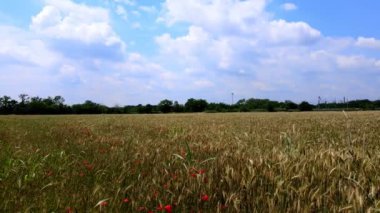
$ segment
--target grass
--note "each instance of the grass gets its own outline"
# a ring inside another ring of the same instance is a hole
[[[263,113],[217,114],[141,115],[56,116],[0,116],[0,212],[6,212],[162,212],[161,207],[169,205],[174,212],[363,212],[380,211],[380,112],[323,112],[316,113]]]

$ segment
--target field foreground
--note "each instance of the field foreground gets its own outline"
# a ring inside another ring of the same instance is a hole
[[[52,116],[0,116],[0,212],[140,212],[317,212],[324,211],[363,212],[380,210],[380,112],[327,112],[323,113],[270,113],[214,114],[146,115]]]

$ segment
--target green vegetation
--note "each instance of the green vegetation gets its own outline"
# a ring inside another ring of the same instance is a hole
[[[288,100],[282,102],[265,99],[242,99],[233,104],[229,105],[224,103],[209,103],[203,99],[197,99],[191,98],[187,100],[185,104],[180,104],[176,101],[166,99],[161,101],[156,105],[149,104],[145,105],[140,104],[136,106],[130,105],[122,107],[118,106],[110,107],[87,100],[82,104],[75,104],[71,106],[64,104],[65,100],[63,97],[59,96],[43,98],[38,97],[30,97],[24,93],[19,96],[20,101],[15,100],[8,96],[0,97],[0,114],[148,114],[167,113],[200,112],[261,112],[265,111],[269,112],[284,111],[311,111],[315,110],[322,111],[346,110],[347,111],[370,110],[376,110],[380,109],[380,100],[376,101],[364,100],[344,101],[340,103],[321,103],[315,106],[305,101],[298,104]]]
[[[0,212],[7,212],[150,212],[240,212],[339,212],[361,212],[380,211],[380,134],[380,112],[323,112],[287,113],[275,113],[132,115],[0,116]]]

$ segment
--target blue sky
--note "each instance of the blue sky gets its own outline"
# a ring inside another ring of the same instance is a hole
[[[143,104],[155,104],[166,98],[184,103],[189,98],[203,98],[211,101],[229,103],[231,91],[235,93],[236,99],[253,97],[280,100],[309,101],[315,103],[318,96],[329,101],[361,98],[380,99],[380,30],[378,26],[380,1],[355,1],[247,0],[195,0],[189,1],[175,0],[14,0],[0,4],[0,38],[2,42],[0,49],[0,95],[9,95],[15,98],[22,93],[39,96],[63,95],[68,103],[78,103],[88,99],[108,105]]]
[[[326,0],[316,1],[295,0],[291,2],[296,4],[298,8],[296,12],[288,13],[285,11],[276,11],[279,13],[279,17],[283,17],[290,21],[304,21],[308,23],[312,26],[318,29],[328,36],[357,36],[378,37],[380,34],[380,28],[375,27],[378,21],[379,16],[377,12],[380,8],[380,2],[372,0],[356,1],[339,0],[329,1]],[[285,3],[288,1],[274,1],[275,5],[279,6],[275,3],[280,2]]]

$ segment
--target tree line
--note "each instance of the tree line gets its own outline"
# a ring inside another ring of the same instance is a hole
[[[265,111],[269,112],[282,111],[301,111],[324,110],[376,110],[380,109],[380,100],[374,101],[366,100],[355,100],[343,103],[326,102],[318,105],[313,105],[305,101],[298,104],[288,100],[283,102],[266,99],[242,99],[233,104],[219,103],[210,103],[203,99],[197,99],[191,98],[187,100],[185,104],[181,104],[176,101],[166,99],[161,101],[157,105],[145,104],[110,107],[88,100],[81,104],[69,105],[65,104],[65,99],[61,96],[43,98],[37,97],[31,97],[26,94],[20,94],[19,100],[15,100],[8,96],[0,97],[0,114],[142,114],[165,113],[203,112],[252,112]]]

